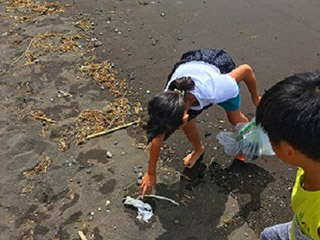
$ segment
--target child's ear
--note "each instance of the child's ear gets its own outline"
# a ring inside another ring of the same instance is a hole
[[[189,115],[188,113],[184,112],[182,119],[183,122],[186,123],[188,121]]]
[[[282,141],[281,144],[282,144],[283,154],[285,154],[286,159],[290,161],[290,163],[297,166],[296,164],[299,159],[297,159],[300,155],[298,154],[298,150],[291,145],[287,142],[286,141]]]

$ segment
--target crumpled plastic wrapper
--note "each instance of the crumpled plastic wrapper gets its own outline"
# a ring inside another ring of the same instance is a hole
[[[128,196],[124,198],[124,204],[133,206],[138,209],[138,213],[137,217],[138,219],[148,223],[150,219],[153,215],[153,211],[152,207],[148,204],[138,199],[135,199],[129,196]]]

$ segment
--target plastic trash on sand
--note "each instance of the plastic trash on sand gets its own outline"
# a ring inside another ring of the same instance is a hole
[[[272,149],[269,139],[267,135],[262,128],[258,124],[257,126],[254,118],[248,123],[240,123],[236,125],[236,132],[220,132],[217,136],[219,143],[223,145],[226,154],[233,156],[243,156],[245,159],[245,161],[253,160],[263,155],[273,155],[275,154]]]
[[[124,198],[124,204],[126,205],[130,205],[135,207],[138,209],[138,213],[137,218],[146,222],[149,222],[149,220],[153,215],[153,211],[152,207],[148,204],[138,199],[135,199],[129,196],[128,196]]]

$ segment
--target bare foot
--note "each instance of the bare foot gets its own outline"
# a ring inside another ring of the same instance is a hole
[[[204,146],[200,147],[202,148],[196,150],[189,154],[183,159],[185,167],[186,167],[190,169],[194,166],[197,161],[201,156],[204,152]]]

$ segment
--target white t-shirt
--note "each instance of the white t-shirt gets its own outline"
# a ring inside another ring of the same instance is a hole
[[[189,92],[195,96],[199,103],[199,106],[191,106],[190,109],[195,110],[200,110],[204,107],[208,105],[213,103],[215,104],[220,103],[237,96],[239,92],[239,88],[236,80],[227,74],[221,74],[220,70],[215,66],[202,61],[192,61],[181,65],[176,69],[168,83],[165,90],[168,90],[170,83],[174,80],[178,78],[185,77],[191,77],[195,84],[195,89]]]

